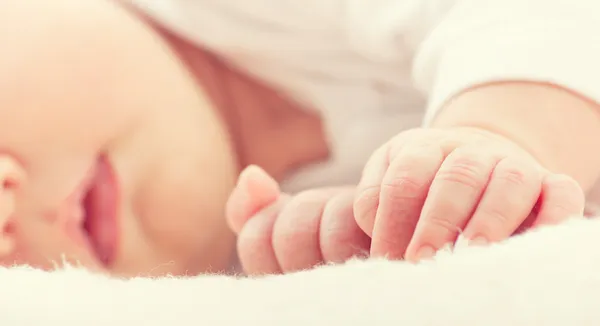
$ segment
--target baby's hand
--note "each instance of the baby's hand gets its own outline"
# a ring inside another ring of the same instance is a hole
[[[445,246],[454,244],[459,234],[477,244],[499,241],[510,236],[525,224],[534,226],[559,222],[571,216],[583,214],[584,198],[582,190],[576,182],[567,176],[552,174],[539,165],[527,152],[512,142],[494,134],[471,128],[454,129],[417,129],[402,133],[394,138],[375,152],[364,169],[361,181],[356,191],[354,210],[357,223],[363,231],[372,237],[371,255],[414,260],[431,257],[435,251]]]
[[[233,231],[238,235],[237,248],[240,261],[246,273],[250,275],[271,274],[307,269],[325,262],[342,262],[355,256],[368,254],[370,240],[356,224],[353,213],[354,188],[334,188],[310,190],[293,196],[281,193],[276,182],[257,166],[251,166],[242,172],[237,185],[231,195],[227,205],[227,220]]]

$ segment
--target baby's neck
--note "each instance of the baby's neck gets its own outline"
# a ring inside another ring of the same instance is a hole
[[[275,90],[242,73],[213,54],[159,27],[159,32],[179,56],[195,78],[198,84],[207,94],[220,114],[229,131],[233,145],[237,152],[240,169],[249,164],[257,164],[279,180],[296,168],[325,159],[329,153],[320,117],[316,114],[299,106],[296,102],[284,97]]]

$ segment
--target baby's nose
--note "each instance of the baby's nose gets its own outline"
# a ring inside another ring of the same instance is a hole
[[[6,155],[0,155],[0,186],[5,189],[14,189],[20,186],[24,182],[25,178],[25,172],[21,165],[12,156]]]
[[[12,219],[15,209],[15,203],[16,199],[15,192],[18,186],[20,186],[24,179],[24,171],[18,163],[11,156],[0,156],[0,257],[6,256],[13,251],[15,239],[13,234],[10,229],[10,220]]]

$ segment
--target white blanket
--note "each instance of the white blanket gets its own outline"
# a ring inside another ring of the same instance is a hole
[[[279,326],[335,326],[340,325],[389,326],[454,325],[519,326],[600,325],[600,220],[574,219],[561,226],[544,228],[490,247],[459,247],[452,252],[439,252],[435,260],[417,265],[379,260],[350,262],[344,265],[324,267],[294,274],[253,279],[218,276],[204,276],[185,279],[177,278],[114,280],[75,268],[49,273],[22,267],[0,270],[0,326],[61,325],[65,326],[134,325],[156,326],[160,325]]]

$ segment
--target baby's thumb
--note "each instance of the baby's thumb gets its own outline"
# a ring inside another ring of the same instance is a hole
[[[264,208],[268,206],[277,200],[281,193],[277,182],[258,166],[250,165],[240,173],[236,187],[233,190],[226,205],[226,219],[231,229],[237,234],[251,217]]]

